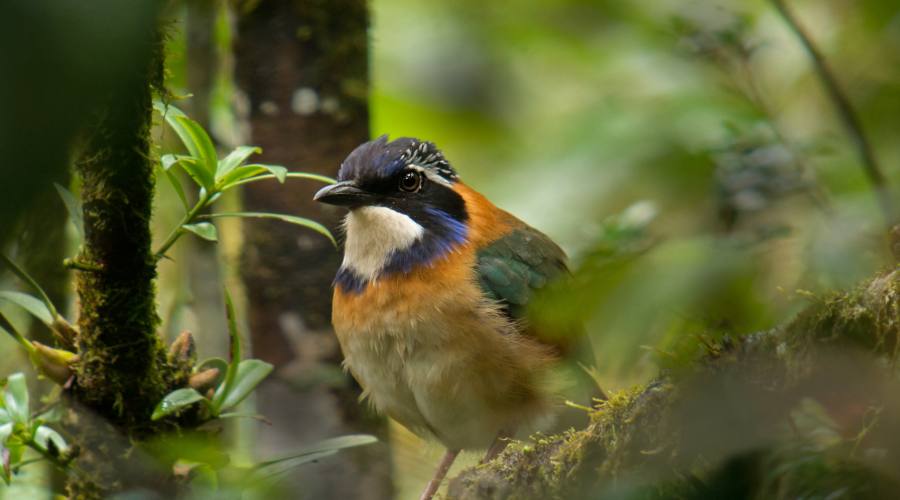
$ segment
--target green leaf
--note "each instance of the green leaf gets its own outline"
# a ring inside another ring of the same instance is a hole
[[[321,441],[307,448],[280,458],[262,462],[255,467],[257,474],[257,479],[265,479],[284,472],[288,469],[332,455],[342,449],[366,445],[378,442],[376,437],[369,435],[347,435]]]
[[[287,168],[282,166],[263,164],[251,164],[245,166],[249,167],[253,167],[262,169],[269,172],[272,175],[282,184],[285,182],[288,172]]]
[[[235,217],[250,218],[267,218],[280,220],[312,229],[326,237],[331,241],[333,245],[337,246],[336,241],[330,231],[322,225],[312,220],[300,217],[283,214],[256,212],[224,212],[203,216],[209,218]]]
[[[283,184],[287,176],[288,172],[286,168],[281,166],[262,164],[251,164],[238,167],[222,178],[219,182],[223,190],[239,185],[243,181],[263,175],[267,178],[274,178]]]
[[[12,291],[0,291],[0,301],[4,300],[12,303],[20,307],[28,312],[47,325],[53,324],[53,316],[42,301],[28,294]]]
[[[189,474],[189,483],[192,488],[199,488],[214,491],[218,488],[218,476],[214,468],[208,464],[198,464],[191,468]]]
[[[217,418],[221,419],[240,418],[250,418],[266,423],[270,423],[263,415],[250,412],[230,412],[226,413],[219,414]]]
[[[14,373],[7,378],[7,384],[3,396],[4,405],[13,422],[17,424],[27,424],[30,418],[29,409],[29,397],[25,378],[22,373]]]
[[[225,290],[224,294],[226,305],[226,313],[230,339],[229,362],[223,383],[217,387],[213,397],[213,414],[218,415],[222,409],[223,403],[235,382],[238,366],[242,357],[240,337],[236,322],[236,317],[233,302],[227,290]]]
[[[228,174],[234,170],[244,162],[251,154],[258,154],[262,152],[261,148],[250,146],[238,146],[223,159],[218,162],[215,178],[217,182],[223,179]]]
[[[10,259],[4,254],[0,253],[0,261],[4,262],[13,272],[18,277],[22,280],[27,283],[38,292],[40,298],[50,312],[52,317],[55,318],[58,316],[58,312],[46,293],[40,285],[23,269]]]
[[[199,222],[201,223],[185,224],[182,227],[187,230],[206,240],[213,241],[218,241],[216,226],[208,222]]]
[[[38,355],[37,348],[15,328],[15,326],[0,312],[0,330],[5,331],[28,352],[32,360],[35,361],[34,356]]]
[[[208,369],[215,368],[218,370],[218,376],[215,384],[213,385],[217,386],[221,384],[225,377],[228,369],[228,363],[224,359],[217,357],[209,358],[201,362],[195,369],[195,373],[203,371]]]
[[[335,179],[322,175],[298,172],[288,172],[285,176],[286,179],[303,179],[312,180],[328,184],[334,184],[337,182]],[[229,182],[224,185],[222,189],[227,189],[252,182],[268,179],[276,179],[276,176],[271,174],[266,174],[264,175],[258,175]]]
[[[180,388],[166,395],[155,407],[151,417],[152,420],[157,420],[169,415],[177,412],[199,401],[203,401],[206,399],[199,392],[191,388]]]
[[[51,428],[43,425],[41,425],[36,430],[33,439],[45,449],[50,449],[50,442],[59,451],[64,451],[68,448],[66,441],[58,432]]]
[[[253,481],[269,481],[279,475],[287,472],[291,469],[305,464],[315,462],[324,458],[335,455],[340,450],[326,450],[328,451],[312,452],[298,456],[290,460],[286,460],[276,465],[266,466],[255,471],[251,477]]]
[[[168,169],[162,166],[160,168],[169,182],[179,199],[182,203],[186,211],[190,211],[191,208],[181,183],[173,173]]]
[[[0,461],[2,461],[2,473],[0,476],[6,485],[9,486],[11,482],[11,454],[10,450],[4,447],[0,447]]]
[[[65,206],[71,220],[81,240],[83,241],[85,236],[84,229],[82,206],[79,200],[67,189],[59,184],[53,183],[56,189]]]
[[[214,183],[214,176],[217,165],[217,156],[214,145],[205,130],[196,122],[187,117],[184,113],[174,106],[165,104],[157,99],[154,103],[154,108],[163,115],[166,121],[179,137],[192,156],[198,161],[198,166],[204,173],[204,178],[206,182],[201,184],[210,188]]]
[[[215,176],[218,160],[214,144],[206,132],[200,124],[186,116],[176,116],[175,119],[188,136],[194,147],[189,149],[192,155],[200,160],[202,165],[209,174],[211,179]],[[189,144],[185,141],[185,137],[179,134],[186,146]]]
[[[219,410],[226,410],[236,406],[246,398],[273,370],[273,365],[256,359],[249,359],[240,362],[237,368],[233,384],[230,389],[225,395]]]
[[[13,423],[8,421],[0,426],[0,443],[5,445],[6,441],[13,432]]]
[[[163,169],[167,171],[173,166],[177,165],[181,167],[197,184],[205,189],[210,190],[214,189],[212,176],[207,172],[204,169],[196,158],[184,155],[176,155],[166,154],[161,159]]]

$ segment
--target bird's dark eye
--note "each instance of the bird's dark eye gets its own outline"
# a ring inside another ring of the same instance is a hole
[[[407,171],[402,174],[399,183],[399,188],[404,191],[409,192],[414,192],[420,190],[422,183],[422,177],[420,173],[415,171]]]

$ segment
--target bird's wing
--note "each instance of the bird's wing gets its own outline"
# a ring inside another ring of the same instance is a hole
[[[535,291],[567,273],[566,256],[562,249],[547,236],[535,229],[522,223],[515,229],[481,249],[477,253],[477,272],[482,289],[489,298],[499,301],[503,305],[505,313],[512,319],[517,321],[525,319],[526,307]]]
[[[517,228],[477,251],[477,272],[482,289],[489,298],[499,301],[510,319],[516,322],[519,332],[541,342],[569,361],[568,367],[572,384],[569,394],[573,400],[595,397],[606,399],[605,393],[581,366],[593,366],[595,359],[581,324],[537,325],[527,321],[527,306],[536,291],[569,274],[564,251],[546,235],[517,220]]]

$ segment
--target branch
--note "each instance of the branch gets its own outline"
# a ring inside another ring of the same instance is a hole
[[[783,0],[771,0],[774,6],[789,27],[798,38],[811,59],[815,70],[858,152],[866,175],[874,189],[883,213],[889,228],[896,222],[896,214],[893,202],[887,184],[887,179],[880,167],[875,156],[874,151],[865,133],[861,122],[849,98],[821,53],[817,48],[809,35],[800,24]]]
[[[641,388],[615,393],[591,414],[591,424],[585,429],[547,437],[537,436],[534,443],[513,442],[494,462],[462,471],[449,485],[448,499],[560,498],[601,498],[605,492],[619,498],[729,498],[735,496],[720,488],[737,487],[754,498],[792,498],[846,488],[850,498],[868,487],[879,491],[900,491],[897,458],[900,446],[896,439],[900,406],[893,374],[900,338],[900,269],[877,276],[854,291],[821,299],[783,327],[710,346],[707,354],[688,367],[666,373]],[[820,420],[831,423],[810,428],[809,415],[793,418],[806,405],[821,408]],[[855,458],[859,449],[881,449],[881,461]],[[826,449],[821,446],[827,429],[838,444]],[[891,490],[874,487],[887,481]],[[880,470],[896,471],[884,478]]]

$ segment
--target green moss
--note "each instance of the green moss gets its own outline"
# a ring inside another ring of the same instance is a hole
[[[882,274],[855,290],[820,300],[784,327],[717,343],[683,372],[670,373],[645,386],[614,394],[591,415],[591,423],[584,429],[553,436],[540,436],[531,443],[513,443],[494,462],[464,471],[450,483],[448,498],[460,499],[541,498],[555,499],[612,497],[617,498],[734,498],[776,498],[821,497],[840,491],[852,492],[869,499],[898,489],[895,478],[886,477],[867,464],[850,459],[848,450],[836,458],[827,456],[828,450],[810,448],[807,443],[776,443],[735,453],[719,465],[715,459],[716,442],[711,448],[711,463],[683,440],[684,416],[715,418],[716,413],[683,413],[693,397],[705,404],[754,404],[740,398],[748,396],[765,397],[767,429],[784,419],[788,409],[815,390],[815,375],[831,365],[819,366],[821,353],[848,345],[895,363],[900,329],[900,271],[894,270]]]
[[[158,491],[166,476],[145,463],[134,464],[132,443],[158,432],[162,425],[149,420],[155,405],[187,377],[187,368],[169,363],[162,339],[158,336],[155,294],[156,262],[151,252],[150,222],[155,178],[151,147],[152,91],[161,87],[163,74],[163,44],[154,11],[146,20],[147,39],[141,54],[135,54],[134,68],[107,99],[101,112],[96,115],[76,167],[81,177],[85,238],[78,260],[86,265],[77,275],[79,309],[77,345],[80,357],[73,385],[67,395],[76,402],[66,425],[82,450],[77,466],[85,473],[71,479],[68,485],[70,496],[77,498],[98,498],[119,490],[146,483]]]

